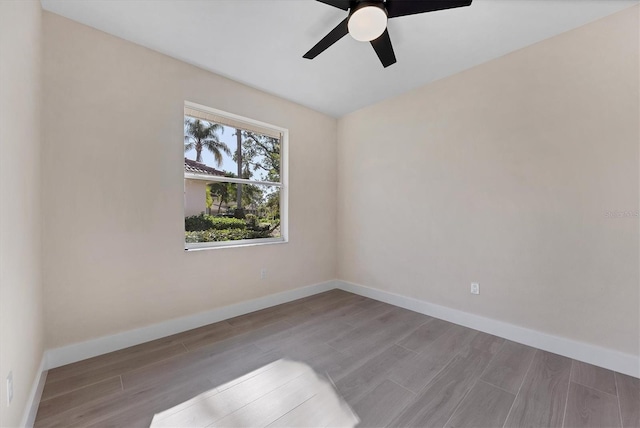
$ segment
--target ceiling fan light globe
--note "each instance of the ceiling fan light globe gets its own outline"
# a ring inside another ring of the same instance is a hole
[[[349,18],[348,25],[349,34],[356,40],[366,42],[374,40],[381,36],[387,28],[387,14],[382,8],[375,6],[365,6],[355,11]]]

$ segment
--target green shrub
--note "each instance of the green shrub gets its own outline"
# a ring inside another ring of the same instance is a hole
[[[245,218],[245,212],[244,208],[236,208],[233,210],[233,214],[235,218],[244,220],[243,219]]]
[[[247,227],[252,228],[252,229],[257,227],[258,225],[258,219],[256,215],[252,214],[248,214],[245,216],[245,220]]]
[[[208,242],[248,239],[265,238],[271,237],[269,231],[263,231],[247,229],[241,229],[237,228],[233,229],[229,228],[230,229],[214,229],[199,231],[189,231],[185,232],[185,240],[187,243]]]
[[[226,229],[243,229],[246,227],[246,223],[241,219],[234,218],[228,217],[213,217],[213,225],[214,225],[213,229],[217,229],[221,230]]]
[[[199,214],[201,215],[186,217],[185,220],[185,231],[189,232],[200,231],[205,231],[213,229],[217,230],[230,229],[243,229],[247,226],[244,220],[228,217],[216,217],[204,214]]]

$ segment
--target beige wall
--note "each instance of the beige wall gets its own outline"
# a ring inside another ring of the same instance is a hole
[[[208,310],[225,305],[335,278],[336,180],[336,120],[58,16],[45,12],[43,17],[45,41],[44,152],[43,174],[47,177],[47,191],[43,193],[44,206],[48,206],[44,222],[44,267],[46,307],[47,347],[56,347]],[[184,252],[183,173],[183,101],[194,102],[290,129],[290,205],[289,244]],[[267,279],[260,280],[260,268],[268,268]]]
[[[184,216],[190,216],[197,215],[206,212],[206,193],[207,183],[203,181],[184,179]]]
[[[639,206],[639,103],[638,6],[341,118],[338,128],[338,276],[342,279],[542,331],[637,355],[639,344],[639,217],[606,218],[606,211],[637,211]],[[473,297],[468,290],[472,281],[480,282],[482,294]]]
[[[43,354],[44,342],[42,313],[40,200],[40,148],[41,44],[41,9],[39,1],[0,1],[0,385],[0,427],[19,426]],[[7,407],[5,380],[9,371],[13,371],[14,397],[11,405]]]

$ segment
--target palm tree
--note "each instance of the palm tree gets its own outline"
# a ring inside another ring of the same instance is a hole
[[[208,188],[211,195],[219,199],[217,213],[219,216],[221,209],[221,205],[229,202],[229,198],[234,191],[235,193],[234,184],[225,182],[217,182],[208,184]],[[226,174],[226,176],[231,177],[234,175],[232,174]]]
[[[196,153],[196,162],[202,162],[202,152],[204,148],[212,153],[218,167],[222,164],[222,151],[231,157],[231,152],[229,148],[225,143],[220,141],[218,135],[218,131],[223,131],[224,127],[220,124],[207,122],[196,119],[185,119],[185,134],[184,138],[185,144],[184,148],[185,152],[195,149]]]

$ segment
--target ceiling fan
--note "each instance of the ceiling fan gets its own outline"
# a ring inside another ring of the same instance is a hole
[[[303,57],[309,59],[313,59],[343,37],[348,33],[355,39],[359,41],[369,41],[374,49],[382,64],[385,68],[395,63],[396,58],[387,28],[387,20],[391,18],[465,6],[469,6],[473,0],[325,0],[316,0],[349,12],[348,16],[341,22],[308,52]]]

